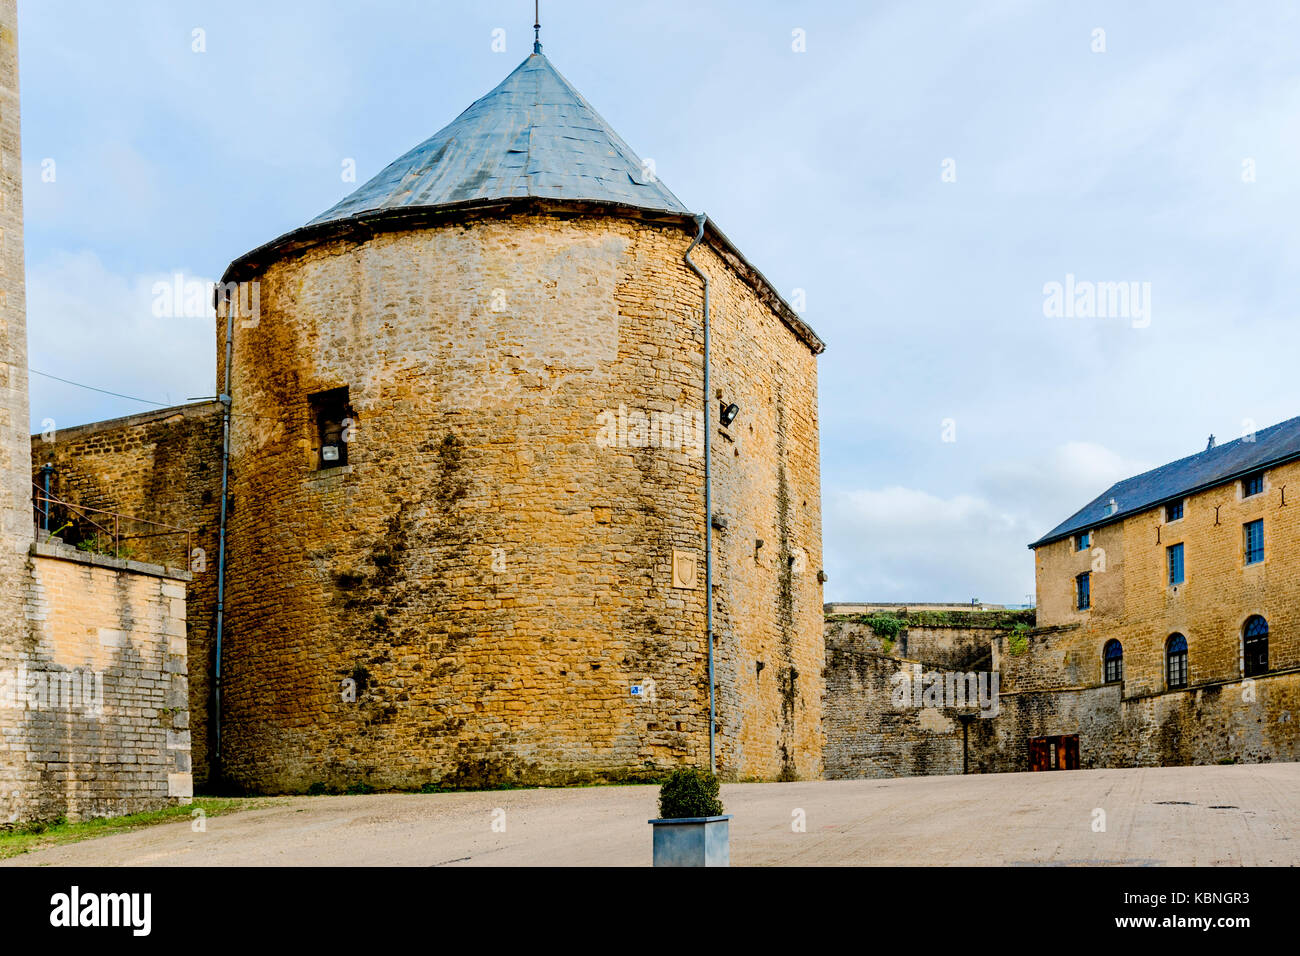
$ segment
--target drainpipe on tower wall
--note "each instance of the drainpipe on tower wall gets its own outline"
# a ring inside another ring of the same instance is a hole
[[[52,475],[54,471],[54,465],[47,462],[42,468],[44,501],[41,508],[42,532],[49,532],[50,528],[51,494],[52,486]]]
[[[713,629],[712,564],[711,443],[711,410],[713,403],[710,382],[710,285],[708,276],[697,267],[690,258],[691,253],[702,240],[707,220],[705,213],[694,217],[698,227],[697,235],[684,255],[684,262],[703,282],[703,379],[704,401],[705,527],[706,629],[709,693],[709,753],[711,773],[716,773],[715,740],[715,695]]]
[[[232,382],[234,311],[228,298],[225,303],[227,316],[223,389],[218,399],[223,405],[222,473],[217,578],[213,712],[213,731],[215,739],[213,767],[215,780],[219,782],[223,775],[221,741],[221,690],[226,538],[230,449],[230,425],[232,401]]]

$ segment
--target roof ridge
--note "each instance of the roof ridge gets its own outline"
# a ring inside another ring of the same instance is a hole
[[[1232,480],[1237,475],[1264,468],[1284,460],[1300,457],[1300,415],[1249,433],[1252,440],[1248,442],[1246,435],[1114,482],[1065,520],[1029,546],[1035,548],[1086,529],[1111,523],[1156,506],[1165,501]],[[1109,508],[1109,500],[1116,500],[1116,511],[1099,512],[1100,505]],[[1131,503],[1117,500],[1131,495]]]
[[[1148,470],[1115,483],[1108,490],[1112,490],[1120,485],[1152,474],[1161,470],[1183,464],[1197,458],[1226,449],[1245,442],[1245,435],[1210,447]],[[1260,436],[1291,423],[1300,422],[1300,415],[1257,430],[1253,434],[1257,443]]]

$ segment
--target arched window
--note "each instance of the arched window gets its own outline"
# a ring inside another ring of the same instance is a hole
[[[1122,678],[1122,672],[1123,652],[1121,642],[1113,638],[1105,644],[1103,653],[1104,663],[1104,683],[1110,683],[1119,682]]]
[[[1167,686],[1171,689],[1186,687],[1188,679],[1188,645],[1184,636],[1176,633],[1168,639],[1166,647],[1166,662]]]
[[[1268,672],[1268,623],[1262,616],[1254,615],[1246,621],[1243,633],[1244,674],[1248,677]]]

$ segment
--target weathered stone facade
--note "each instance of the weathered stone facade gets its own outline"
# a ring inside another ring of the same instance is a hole
[[[1121,639],[1124,651],[1124,689],[1126,697],[1164,692],[1164,644],[1172,633],[1187,637],[1189,685],[1235,680],[1243,676],[1242,629],[1248,617],[1259,614],[1269,622],[1270,673],[1300,668],[1300,568],[1300,514],[1295,505],[1295,488],[1300,486],[1300,463],[1291,462],[1265,470],[1263,493],[1243,498],[1240,480],[1187,497],[1181,519],[1166,523],[1161,506],[1095,529],[1089,548],[1076,552],[1072,538],[1056,541],[1035,549],[1040,626],[1079,625],[1055,646],[1078,684],[1102,683],[1102,649],[1108,639]],[[1245,563],[1242,527],[1257,518],[1264,521],[1265,556],[1259,563]],[[1184,545],[1185,582],[1168,585],[1167,548]],[[1091,572],[1091,609],[1077,610],[1074,590],[1076,574]]]
[[[1232,480],[1180,498],[1183,515],[1170,522],[1163,504],[1092,529],[1088,545],[1080,550],[1072,536],[1036,548],[1040,632],[1033,633],[1019,654],[1003,654],[1004,716],[998,720],[996,769],[1026,769],[1025,740],[1031,736],[1079,733],[1082,767],[1192,764],[1300,759],[1300,571],[1295,559],[1300,543],[1300,514],[1285,494],[1300,478],[1300,463],[1286,462],[1264,469],[1262,493],[1245,496],[1242,480]],[[1247,678],[1244,656],[1244,626],[1256,614],[1268,622],[1268,668]],[[1166,668],[1166,643],[1176,633],[1187,639],[1187,687],[1170,687]],[[1262,519],[1265,557],[1257,562],[1246,562],[1243,526]],[[1123,648],[1122,680],[1107,685],[1103,669],[1104,646],[1114,638]],[[1169,584],[1168,548],[1183,545],[1184,581]],[[1090,574],[1090,608],[1077,608],[1076,576]]]
[[[53,528],[34,541],[33,477],[29,437],[15,0],[0,0],[0,828],[30,821],[129,813],[188,801],[192,792],[188,703],[185,586],[189,573],[80,551],[62,544]]]
[[[189,801],[192,793],[185,629],[187,573],[82,552],[55,541],[32,544],[31,578],[26,589],[25,621],[30,629],[17,657],[0,673],[0,746],[17,761],[5,780],[0,825],[33,819],[80,818],[138,812]]]
[[[0,531],[4,539],[0,551],[0,580],[11,582],[25,575],[27,545],[31,539],[28,428],[28,416],[23,219],[16,0],[0,0]],[[0,633],[12,637],[12,622],[20,618],[8,586],[0,590]]]
[[[694,228],[591,210],[556,212],[535,203],[427,225],[330,239],[226,279],[259,283],[257,322],[236,321],[223,729],[223,764],[234,782],[265,791],[358,783],[395,787],[627,777],[685,762],[707,763],[703,470],[698,428],[658,429],[655,421],[699,422],[702,375],[701,283],[682,262]],[[713,282],[714,386],[743,412],[724,434],[709,400],[714,442],[718,763],[728,776],[820,776],[822,655],[816,377],[814,353],[727,249],[706,241],[693,256]],[[311,396],[347,387],[347,465],[321,468]],[[674,554],[695,560],[687,581],[674,582]]]
[[[193,770],[196,786],[203,787],[209,778],[208,729],[215,616],[220,494],[222,407],[218,402],[203,402],[60,430],[49,435],[32,435],[32,480],[43,486],[48,465],[52,497],[84,507],[100,509],[191,532],[188,536],[137,521],[122,521],[129,556],[141,562],[189,569],[192,577],[187,586],[187,626]],[[62,523],[64,511],[56,506],[52,510],[53,531]]]
[[[871,625],[874,615],[828,615],[825,623],[826,663],[824,718],[825,777],[839,779],[955,774],[989,770],[987,732],[1001,717],[978,715],[964,709],[951,706],[897,706],[894,698],[899,674],[966,673],[989,674],[994,666],[993,647],[999,637],[1023,631],[1034,620],[1032,611],[912,612],[878,616],[904,624],[895,636],[878,633]]]
[[[0,0],[0,669],[17,667],[26,633],[23,598],[29,575],[29,550],[32,538],[28,417],[24,258],[16,0]],[[0,744],[0,787],[8,794],[12,789],[8,782],[24,770],[24,755]]]
[[[1300,713],[1300,675],[1293,671],[1254,679],[1253,684],[1241,680],[1143,696],[1125,697],[1121,684],[1003,693],[997,719],[971,723],[973,766],[980,772],[1012,772],[1029,770],[1027,741],[1036,736],[1079,735],[1080,768],[1199,765],[1218,763],[1252,763],[1300,760],[1296,726]]]
[[[30,532],[27,480],[49,481],[56,499],[194,531],[187,620],[196,776],[269,792],[328,786],[420,787],[634,778],[709,759],[708,606],[715,612],[717,766],[726,776],[789,779],[821,775],[821,558],[815,334],[712,224],[701,225],[538,52],[444,133],[412,152],[326,216],[234,262],[218,290],[218,380],[231,397],[230,494],[221,496],[222,404],[204,403],[70,429],[40,438],[35,462],[18,461],[25,528]],[[711,279],[712,385],[704,394],[703,283],[682,259],[701,228],[693,263]],[[217,627],[217,532],[224,512],[228,529],[224,628]],[[138,556],[173,564],[153,526],[127,542]],[[713,516],[705,515],[704,429],[712,436]],[[225,379],[226,310],[236,303],[233,375]],[[705,528],[715,528],[713,593],[705,593]],[[723,428],[718,403],[743,409]],[[458,153],[466,136],[492,152]]]

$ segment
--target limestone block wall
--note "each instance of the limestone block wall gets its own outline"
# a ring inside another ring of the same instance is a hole
[[[258,270],[260,316],[236,328],[224,758],[234,781],[263,790],[294,790],[316,783],[407,786],[626,777],[708,757],[703,538],[703,460],[700,447],[702,344],[700,281],[681,262],[692,235],[679,226],[610,217],[518,214],[323,243]],[[737,544],[717,538],[720,769],[733,776],[817,775],[820,768],[821,601],[814,357],[773,314],[706,250],[698,259],[716,280],[719,364],[729,369],[743,350],[750,367],[719,384],[746,407],[756,434],[742,453],[719,438],[717,511],[733,517]],[[350,406],[346,466],[321,468],[310,396],[346,386]],[[779,563],[755,564],[753,537],[762,537]]]
[[[729,427],[714,430],[714,512],[725,526],[715,529],[715,631],[725,676],[720,686],[718,716],[722,764],[766,780],[821,777],[822,673],[826,662],[822,629],[822,554],[816,357],[748,287],[713,246],[703,245],[691,257],[710,276],[712,301],[711,352],[713,357],[711,414],[716,422],[720,404],[738,404],[740,412]]]
[[[976,762],[982,772],[1011,772],[1028,770],[1028,738],[1035,736],[1079,734],[1081,768],[1200,765],[1225,762],[1248,763],[1300,760],[1300,670],[1243,681],[1231,681],[1190,690],[1122,698],[1119,684],[1038,692],[1003,694],[1001,713],[994,722],[973,722],[972,735],[979,731]]]
[[[992,666],[990,646],[1000,638],[1031,627],[1034,621],[1034,611],[1019,611],[968,613],[964,612],[917,612],[892,615],[901,625],[901,630],[894,636],[878,634],[872,623],[872,615],[827,615],[824,620],[825,646],[851,643],[877,654],[926,662],[928,666],[944,669],[964,669]]]
[[[1104,685],[1091,669],[1091,656],[1078,652],[1083,625],[1071,624],[1033,630],[975,629],[957,620],[953,628],[910,626],[892,641],[883,639],[859,615],[828,618],[825,629],[827,657],[824,712],[826,776],[831,779],[957,773],[962,769],[963,727],[952,707],[896,709],[891,696],[894,676],[917,663],[923,671],[980,670],[996,660],[1001,691],[997,715],[969,719],[965,745],[970,773],[1028,771],[1028,739],[1041,736],[1078,735],[1081,768],[1185,765],[1300,760],[1300,667],[1283,668],[1252,680],[1208,681],[1187,690],[1146,692],[1118,683]],[[982,636],[997,652],[983,655],[971,641]],[[927,657],[915,660],[903,653],[904,646],[926,649]],[[1003,624],[1032,618],[1032,611],[1008,615]]]
[[[1165,689],[1164,654],[1166,640],[1175,632],[1185,635],[1188,645],[1188,678],[1191,685],[1242,677],[1242,633],[1247,618],[1257,614],[1269,621],[1270,669],[1281,670],[1300,665],[1300,524],[1294,490],[1300,486],[1300,462],[1267,469],[1264,493],[1243,499],[1241,482],[1231,482],[1186,498],[1183,518],[1166,523],[1163,508],[1156,508],[1097,530],[1091,551],[1075,552],[1071,541],[1058,541],[1036,549],[1040,625],[1074,625],[1069,651],[1078,661],[1080,683],[1101,683],[1102,648],[1114,637],[1123,643],[1125,695],[1160,692]],[[1264,521],[1265,560],[1248,566],[1244,559],[1244,524],[1257,519]],[[1091,568],[1093,608],[1077,611],[1072,604],[1074,574]],[[1169,545],[1184,545],[1185,582],[1176,586],[1168,584],[1166,554]]]
[[[14,583],[23,577],[27,546],[31,539],[28,430],[27,368],[21,152],[16,0],[0,0],[0,533],[0,637],[12,635],[12,621],[17,620]]]
[[[1300,479],[1300,464],[1292,462],[1265,470],[1263,493],[1245,498],[1241,481],[1228,482],[1184,498],[1183,517],[1169,522],[1161,506],[1094,530],[1090,549],[1076,552],[1072,540],[1053,542],[1036,549],[1040,628],[1014,654],[1003,644],[1004,713],[981,741],[992,767],[1005,770],[1027,769],[1027,737],[1079,733],[1083,767],[1203,764],[1224,761],[1251,762],[1300,759],[1295,689],[1300,678],[1300,568],[1294,557],[1300,544],[1300,517],[1285,492]],[[1268,673],[1245,679],[1242,636],[1247,618],[1262,615],[1269,624]],[[1168,689],[1164,647],[1174,633],[1182,634],[1188,643],[1188,688]],[[1266,558],[1255,565],[1244,562],[1244,524],[1263,520]],[[1122,681],[1103,685],[1103,651],[1112,638],[1123,645]],[[1091,573],[1092,608],[1075,608],[1073,577],[1084,570]],[[1185,580],[1175,585],[1168,582],[1167,548],[1183,545]]]
[[[208,781],[208,716],[211,702],[219,523],[222,407],[218,402],[203,402],[58,430],[50,435],[31,435],[33,481],[43,482],[42,468],[52,464],[52,496],[86,507],[101,509],[192,531],[187,549],[186,537],[137,522],[123,522],[130,556],[141,562],[188,569],[192,576],[187,588],[188,612],[186,617],[195,781],[201,789]],[[60,524],[60,513],[55,508],[54,525]]]
[[[28,572],[28,551],[32,538],[28,420],[26,331],[17,23],[16,0],[0,0],[0,658],[16,655],[24,639],[23,598]],[[13,763],[19,756],[0,751],[0,786],[23,768]]]
[[[962,773],[962,741],[960,724],[950,710],[926,708],[899,709],[892,706],[891,695],[895,675],[919,662],[870,650],[859,634],[840,632],[827,646],[826,700],[823,707],[825,770],[826,779],[853,779]]]
[[[1091,645],[1096,643],[1096,635],[1088,635],[1086,628],[1078,624],[1034,629],[1019,641],[1003,640],[998,642],[1001,686],[1004,693],[1074,688],[1101,685],[1100,646],[1095,655],[1089,652]]]
[[[0,655],[0,751],[4,756],[0,793],[0,825],[67,817],[72,819],[137,812],[187,802],[192,795],[185,625],[187,574],[80,552],[56,542],[32,544],[30,582],[25,594],[26,637]]]
[[[972,715],[965,731],[956,706],[895,706],[896,675],[943,673],[989,673],[999,665],[992,646],[1008,644],[1017,626],[1033,622],[1033,612],[957,612],[898,614],[905,627],[893,637],[879,635],[870,624],[871,615],[834,615],[827,618],[824,627],[826,662],[823,714],[825,777],[843,779],[962,773],[964,754],[971,772],[987,772],[998,762],[992,729],[1003,720],[1000,695],[998,714]]]

